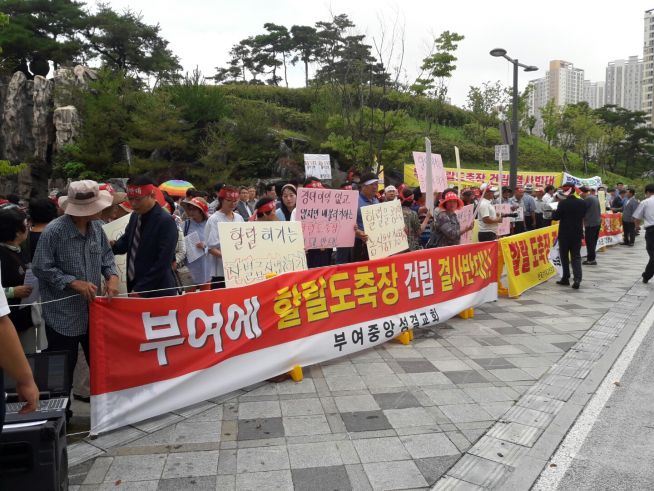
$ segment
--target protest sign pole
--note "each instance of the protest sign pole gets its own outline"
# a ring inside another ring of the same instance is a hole
[[[499,157],[498,174],[498,180],[499,196],[500,204],[502,203],[503,195],[502,188],[503,178],[502,173],[503,175],[503,165],[501,152]]]
[[[431,151],[431,142],[429,138],[425,137],[425,145],[426,151],[425,158],[425,162],[426,170],[425,168],[426,192],[426,206],[428,211],[433,214],[434,210],[434,201],[433,178],[432,160]]]
[[[461,180],[461,170],[460,159],[459,150],[457,146],[454,146],[455,152],[456,163],[457,173],[457,186],[459,190],[459,196],[461,192],[462,181]]]

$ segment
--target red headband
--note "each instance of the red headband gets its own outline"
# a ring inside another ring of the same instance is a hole
[[[323,186],[321,182],[319,181],[311,181],[311,182],[303,187],[308,188],[323,188]]]
[[[399,198],[402,203],[406,202],[411,203],[414,201],[414,196],[412,195],[407,196],[409,197],[405,197],[401,195],[400,194]]]
[[[240,194],[238,190],[234,189],[228,189],[223,187],[218,193],[218,197],[223,200],[235,201],[239,201]]]
[[[270,201],[256,209],[257,216],[259,214],[263,214],[267,213],[276,209],[276,204],[274,201]]]
[[[127,192],[128,198],[138,198],[150,195],[155,191],[156,187],[151,184],[139,186],[131,185],[127,185]]]

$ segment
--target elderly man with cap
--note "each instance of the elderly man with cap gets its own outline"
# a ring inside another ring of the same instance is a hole
[[[106,296],[110,298],[118,294],[118,273],[111,247],[99,220],[101,212],[113,203],[112,196],[106,191],[100,191],[97,181],[83,180],[70,183],[67,195],[60,198],[59,203],[65,214],[50,222],[41,235],[33,259],[33,271],[39,282],[43,315],[49,351],[66,351],[69,361],[69,371],[73,373],[78,357],[78,344],[82,346],[89,365],[89,305],[102,290],[104,279]]]
[[[156,297],[175,295],[177,286],[173,268],[179,232],[174,218],[161,207],[160,202],[165,200],[157,199],[157,194],[161,194],[154,182],[145,175],[128,179],[127,186],[128,200],[133,210],[124,235],[113,244],[113,254],[127,254],[127,289],[131,296]]]
[[[392,185],[390,185],[386,187],[384,191],[384,195],[385,201],[392,201],[396,199],[398,195],[398,192],[396,187]]]
[[[477,210],[479,232],[478,237],[479,242],[483,242],[496,240],[498,224],[502,222],[503,217],[498,215],[491,201],[499,192],[497,188],[485,183],[480,186],[482,197],[479,203]]]
[[[574,193],[575,189],[574,185],[565,185],[556,194],[560,202],[551,217],[555,220],[559,220],[558,237],[561,264],[563,271],[561,279],[557,284],[566,286],[570,285],[570,263],[572,263],[573,277],[572,289],[579,289],[582,279],[581,244],[583,236],[583,223],[587,209],[587,205],[585,201],[577,198]]]
[[[379,178],[373,173],[369,173],[362,176],[359,183],[360,191],[358,203],[357,218],[357,223],[355,233],[355,241],[353,251],[353,261],[364,261],[369,259],[366,243],[368,239],[368,237],[364,230],[361,208],[380,203],[376,197]]]

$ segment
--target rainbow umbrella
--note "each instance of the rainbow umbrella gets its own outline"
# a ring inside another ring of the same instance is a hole
[[[187,189],[195,187],[189,182],[182,180],[168,180],[160,185],[159,188],[162,191],[166,191],[170,196],[185,197]]]

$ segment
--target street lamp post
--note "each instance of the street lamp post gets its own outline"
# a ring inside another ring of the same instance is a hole
[[[526,65],[519,63],[517,59],[509,57],[506,50],[501,48],[497,48],[490,51],[490,54],[495,57],[502,57],[513,64],[513,79],[512,112],[512,123],[511,127],[513,142],[510,148],[510,170],[509,187],[515,189],[517,183],[518,161],[518,141],[519,137],[518,114],[518,104],[519,100],[518,87],[518,67],[523,68],[525,72],[530,72],[539,70],[536,66]],[[499,184],[501,189],[501,182]]]

